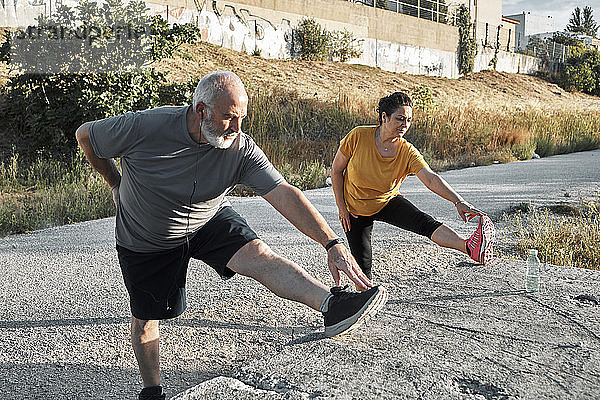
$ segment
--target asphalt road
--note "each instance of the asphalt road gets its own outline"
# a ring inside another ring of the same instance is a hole
[[[320,315],[303,306],[279,299],[251,280],[238,276],[224,283],[201,262],[192,262],[188,276],[188,310],[179,318],[162,324],[161,357],[164,385],[170,396],[187,389],[191,390],[178,398],[426,398],[494,399],[515,398],[600,399],[600,306],[589,301],[577,300],[577,295],[600,296],[599,272],[547,265],[544,276],[549,290],[536,296],[522,292],[524,267],[523,261],[502,259],[487,267],[472,265],[464,255],[436,247],[423,238],[379,224],[374,231],[375,279],[389,288],[390,300],[380,314],[358,333],[344,340],[324,339],[318,335],[322,323]],[[113,217],[0,239],[0,265],[4,274],[0,284],[0,386],[4,397],[12,399],[133,399],[141,384],[128,339],[129,309],[114,249]],[[470,202],[493,216],[521,203],[556,204],[563,201],[577,202],[580,196],[598,196],[600,185],[600,150],[513,163],[445,172],[442,176]],[[304,266],[312,275],[330,284],[323,249],[300,234],[261,198],[233,198],[232,203],[256,231],[276,251]],[[413,177],[402,186],[407,199],[467,236],[475,226],[460,222],[451,204],[430,193]],[[340,232],[331,188],[305,192],[333,227]]]

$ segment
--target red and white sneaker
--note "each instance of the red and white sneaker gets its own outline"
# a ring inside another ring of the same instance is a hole
[[[495,236],[495,231],[494,226],[491,220],[488,216],[484,215],[480,217],[478,227],[469,238],[465,240],[467,252],[472,259],[482,264],[485,264],[490,262],[493,256],[493,244]]]

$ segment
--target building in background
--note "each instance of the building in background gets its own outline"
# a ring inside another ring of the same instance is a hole
[[[516,38],[515,48],[518,50],[525,50],[529,41],[529,37],[533,35],[549,33],[555,32],[555,23],[552,16],[544,16],[532,14],[531,12],[522,12],[524,13],[504,16],[513,20],[519,21],[519,24],[515,26],[516,32]]]
[[[516,49],[517,26],[520,24],[520,21],[504,16],[502,18],[502,24],[506,33],[506,47],[502,49],[509,52],[514,52]]]

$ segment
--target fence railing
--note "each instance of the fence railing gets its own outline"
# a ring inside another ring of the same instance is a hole
[[[568,47],[558,43],[542,41],[534,43],[530,42],[525,50],[519,50],[516,35],[513,27],[479,22],[474,27],[478,44],[483,47],[494,48],[509,52],[517,52],[551,60],[557,62],[564,63],[568,53]],[[445,4],[444,0],[347,0],[352,2],[374,7],[450,25],[456,25],[455,6]]]
[[[348,0],[356,3],[360,3],[368,6],[375,7],[433,21],[450,25],[456,25],[456,17],[452,11],[452,7],[439,0],[352,0]]]
[[[529,55],[558,62],[565,63],[568,55],[568,46],[558,43],[550,41],[544,40],[540,40],[538,41],[530,41],[524,50],[518,50],[518,52]]]

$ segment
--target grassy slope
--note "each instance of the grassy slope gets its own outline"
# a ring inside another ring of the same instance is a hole
[[[207,72],[222,69],[232,70],[238,74],[251,90],[259,90],[263,88],[282,87],[295,90],[304,97],[315,97],[322,100],[338,99],[342,96],[353,100],[369,102],[375,106],[378,98],[397,90],[413,90],[421,84],[426,84],[431,88],[438,104],[460,104],[477,108],[500,109],[504,107],[585,110],[600,111],[600,98],[577,93],[569,93],[555,85],[533,76],[486,71],[475,73],[461,79],[450,79],[388,72],[371,67],[334,62],[319,62],[288,60],[269,60],[204,43],[182,47],[173,59],[164,60],[156,65],[158,69],[169,73],[170,80],[179,81],[197,79]]]

